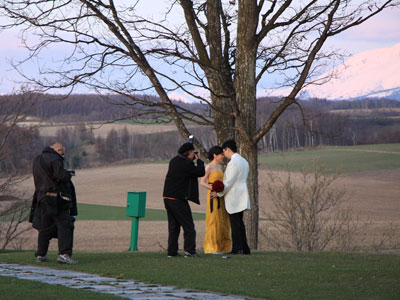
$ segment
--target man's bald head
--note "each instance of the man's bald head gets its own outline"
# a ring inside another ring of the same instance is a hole
[[[53,149],[58,153],[61,155],[64,155],[65,151],[65,149],[63,145],[59,142],[57,142],[51,145],[52,150]]]

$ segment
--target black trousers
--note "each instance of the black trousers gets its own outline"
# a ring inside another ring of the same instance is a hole
[[[48,249],[50,240],[53,238],[58,238],[58,244],[59,254],[68,254],[72,257],[74,224],[73,219],[70,215],[68,210],[59,210],[58,215],[54,216],[47,214],[45,209],[41,209],[40,212],[40,227],[38,237],[38,249],[34,256],[46,256]]]
[[[196,235],[195,226],[193,221],[192,212],[190,207],[188,201],[184,200],[178,200],[168,199],[164,198],[164,202],[168,217],[168,255],[175,256],[178,252],[178,240],[180,232],[180,227],[182,227],[184,231],[184,250],[192,254],[196,253]]]
[[[232,252],[234,253],[239,251],[243,251],[243,254],[250,254],[250,249],[247,243],[246,231],[245,226],[243,222],[243,210],[242,212],[231,214],[229,214],[231,226],[232,238]]]

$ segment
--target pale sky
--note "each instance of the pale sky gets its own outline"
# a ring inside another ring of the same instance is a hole
[[[380,14],[363,24],[347,31],[331,39],[326,46],[332,45],[336,48],[340,48],[350,55],[365,51],[366,50],[390,47],[400,42],[400,9],[389,9]],[[10,93],[13,89],[17,90],[20,83],[15,83],[20,77],[10,64],[9,61],[26,57],[27,51],[23,48],[19,38],[18,30],[10,30],[5,32],[1,32],[2,42],[0,49],[0,93]],[[38,64],[52,64],[52,58],[46,57],[37,62],[33,62],[28,65],[24,71],[31,74],[35,74]],[[159,6],[155,5],[155,1],[143,1],[144,5],[142,9],[151,15],[158,13],[153,7],[158,7],[163,11],[165,10]],[[51,49],[50,53],[59,58],[63,56],[63,48],[59,46]],[[147,5],[151,5],[153,9],[148,9]],[[157,0],[158,2],[163,3],[163,0]]]

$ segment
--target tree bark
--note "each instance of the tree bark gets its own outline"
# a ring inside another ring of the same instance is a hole
[[[251,200],[251,209],[245,212],[244,216],[244,220],[246,227],[246,231],[249,244],[250,248],[254,250],[258,249],[258,230],[259,216],[258,193],[258,158],[257,145],[251,144],[244,142],[243,143],[240,138],[237,140],[240,145],[239,151],[242,156],[248,161],[249,165],[249,174],[247,182],[248,184],[248,188]]]
[[[251,210],[245,213],[245,222],[249,244],[252,249],[257,249],[258,245],[258,217],[259,213],[258,204],[258,176],[257,143],[254,143],[252,139],[256,132],[256,80],[255,76],[256,72],[256,62],[257,46],[255,38],[255,34],[257,26],[257,5],[256,1],[244,1],[239,1],[237,51],[237,57],[235,75],[236,105],[237,109],[236,114],[236,129],[237,127],[236,139],[239,153],[248,161],[249,165],[248,187],[251,200]]]

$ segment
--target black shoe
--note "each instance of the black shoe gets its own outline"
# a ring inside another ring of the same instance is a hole
[[[193,254],[189,252],[185,252],[185,253],[184,257],[187,258],[201,257],[200,256],[200,255],[196,253],[193,253]]]
[[[169,255],[166,257],[170,258],[177,257],[182,257],[182,255],[178,253],[174,255]]]

